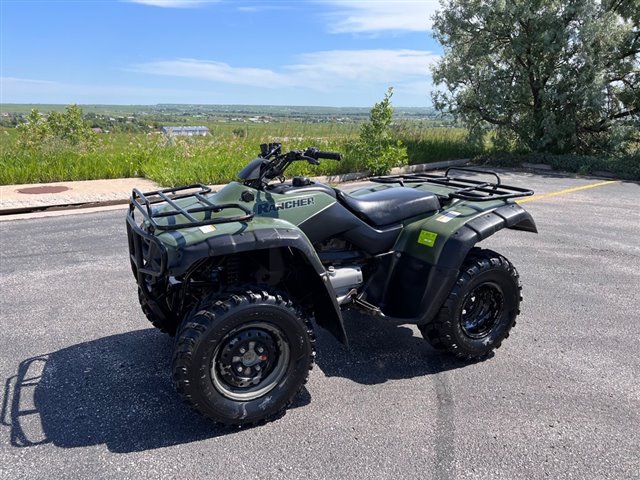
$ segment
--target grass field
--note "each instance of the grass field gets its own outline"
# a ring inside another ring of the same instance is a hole
[[[279,141],[283,144],[283,149],[294,149],[312,146],[325,150],[344,152],[347,144],[357,139],[359,128],[358,124],[284,122],[271,124],[227,123],[209,124],[211,135],[204,137],[182,137],[168,138],[160,134],[97,134],[94,146],[72,147],[58,143],[51,143],[34,150],[18,147],[15,128],[0,130],[0,184],[14,184],[143,176],[168,186],[197,182],[210,183],[225,183],[233,179],[238,171],[259,152],[260,143]],[[397,127],[396,134],[407,146],[410,165],[448,159],[465,158],[483,153],[483,149],[465,142],[465,130],[453,128],[426,128],[418,122],[406,122]],[[321,175],[363,170],[363,166],[346,156],[342,162],[325,161],[319,166],[297,165],[291,173]]]

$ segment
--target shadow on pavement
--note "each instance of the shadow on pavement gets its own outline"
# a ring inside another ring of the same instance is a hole
[[[322,329],[317,329],[319,342],[316,363],[326,376],[347,378],[358,383],[370,385],[383,383],[391,379],[404,379],[434,374],[462,367],[468,364],[453,357],[436,351],[417,333],[410,327],[395,325],[387,319],[351,312],[345,315],[345,324],[349,340],[349,349],[342,347],[329,333]]]
[[[27,359],[21,362],[15,375],[6,380],[1,416],[2,424],[10,428],[11,444],[15,447],[27,447],[50,443],[63,448],[81,447],[104,444],[113,452],[126,453],[176,445],[235,433],[237,428],[217,426],[197,415],[184,405],[174,391],[170,377],[170,359],[172,339],[152,329],[125,333],[75,345],[52,353]],[[352,346],[348,351],[323,329],[318,329],[318,365],[327,377],[340,376],[362,384],[378,384],[388,380],[428,375],[464,366],[463,362],[435,353],[422,338],[414,336],[410,328],[390,324],[387,320],[349,313],[346,323]],[[302,407],[310,402],[311,396],[304,388],[290,408]]]
[[[6,380],[1,419],[3,424],[10,428],[11,444],[16,447],[28,447],[48,443],[65,448],[81,447],[104,444],[113,452],[125,453],[171,446],[234,433],[239,429],[214,425],[190,410],[179,398],[172,386],[169,363],[173,339],[151,329],[116,335],[72,346],[49,354],[27,359],[21,362],[16,375]],[[308,404],[311,398],[305,388],[295,400],[292,409]]]

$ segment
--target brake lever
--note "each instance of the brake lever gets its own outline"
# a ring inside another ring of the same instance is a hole
[[[301,155],[301,158],[306,160],[311,164],[315,165],[319,165],[320,164],[319,160],[312,157]]]

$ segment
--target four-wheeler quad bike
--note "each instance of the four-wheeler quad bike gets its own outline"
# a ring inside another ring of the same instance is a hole
[[[201,184],[144,193],[134,189],[127,219],[130,259],[143,312],[156,327],[176,337],[172,361],[172,374],[177,392],[201,414],[223,424],[250,424],[279,416],[306,382],[315,357],[315,338],[311,318],[346,344],[342,308],[355,308],[403,323],[416,324],[430,345],[464,358],[477,359],[489,355],[507,337],[519,313],[520,285],[517,271],[507,259],[497,253],[475,247],[477,243],[503,228],[537,232],[533,218],[511,199],[532,194],[531,190],[503,185],[496,173],[451,168],[442,176],[422,174],[370,178],[376,185],[348,193],[300,176],[285,183],[283,173],[296,160],[317,164],[319,159],[339,160],[341,155],[312,148],[282,154],[280,144],[264,144],[260,155],[239,173],[240,182],[232,182],[216,193]],[[496,180],[482,181],[464,172],[488,174]]]

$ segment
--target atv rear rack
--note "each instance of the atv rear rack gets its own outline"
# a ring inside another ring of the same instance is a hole
[[[133,218],[136,210],[140,211],[148,223],[150,231],[159,230],[165,231],[225,223],[250,221],[255,214],[245,207],[237,203],[214,204],[203,195],[211,193],[211,188],[201,184],[194,184],[188,186],[164,189],[143,193],[137,189],[133,189],[130,201],[130,211],[129,216]],[[199,203],[186,209],[176,203],[176,200],[194,197]],[[224,210],[231,210],[233,209],[242,211],[241,215],[217,217],[212,217],[212,213],[218,213]],[[152,207],[162,203],[166,204],[162,210],[156,210]],[[167,218],[167,224],[159,224],[156,219]],[[192,214],[203,213],[203,219],[195,218]],[[183,217],[187,221],[177,221],[178,216]]]
[[[373,177],[369,181],[380,183],[398,183],[403,186],[407,183],[428,183],[456,189],[447,195],[447,199],[459,199],[477,202],[498,200],[502,200],[533,195],[533,190],[502,184],[499,175],[492,171],[458,167],[451,167],[446,169],[444,176],[424,173]],[[480,181],[466,177],[457,177],[449,175],[452,170],[494,176],[497,182]]]

